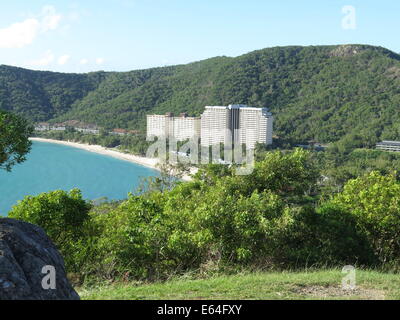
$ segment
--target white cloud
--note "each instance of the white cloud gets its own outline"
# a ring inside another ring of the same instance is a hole
[[[0,29],[0,48],[21,48],[32,43],[36,37],[40,27],[40,23],[35,19],[28,19],[24,21],[19,23],[15,23],[8,27]]]
[[[66,54],[61,56],[58,59],[58,64],[60,65],[64,65],[69,62],[70,56]]]
[[[50,30],[54,30],[58,27],[61,20],[62,16],[56,12],[56,9],[52,6],[44,6],[42,9],[42,19],[41,24],[43,32],[49,31]]]
[[[54,30],[58,27],[62,17],[58,14],[53,6],[46,6],[42,8],[42,13],[37,17],[33,18],[29,18],[21,22],[14,23],[9,26],[4,28],[0,28],[0,48],[4,48],[8,49],[13,48],[22,48],[33,43],[35,39],[39,36],[39,34]]]
[[[105,60],[104,58],[97,58],[96,60],[96,64],[99,65],[100,65],[104,64]]]
[[[80,64],[83,65],[85,65],[89,62],[88,59],[84,58],[80,60]]]
[[[49,65],[53,63],[55,59],[55,57],[52,51],[48,50],[40,59],[34,60],[29,63],[30,66],[35,67],[44,67]]]

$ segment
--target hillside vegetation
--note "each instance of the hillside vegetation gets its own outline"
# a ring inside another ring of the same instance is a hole
[[[0,68],[0,109],[20,114],[32,121],[36,121],[49,120],[70,110],[73,103],[84,97],[90,92],[97,88],[104,78],[105,73],[93,73],[85,75],[56,73],[26,70],[21,68],[11,67],[2,65]]]
[[[400,56],[384,48],[364,45],[345,45],[343,46],[277,47],[255,51],[235,58],[219,57],[184,65],[116,73],[99,72],[87,74],[66,74],[32,71],[0,65],[0,108],[20,113],[32,120],[52,120],[56,121],[78,119],[107,127],[118,127],[145,130],[145,114],[171,111],[177,113],[185,111],[192,115],[199,115],[206,105],[225,105],[233,103],[242,103],[260,107],[269,107],[276,117],[274,133],[291,142],[302,142],[312,139],[323,142],[330,142],[357,137],[361,137],[361,145],[372,146],[378,139],[400,139]]]

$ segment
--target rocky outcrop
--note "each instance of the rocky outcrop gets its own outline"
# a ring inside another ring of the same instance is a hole
[[[0,218],[0,300],[53,300],[60,299],[67,300],[80,298],[72,287],[67,279],[63,259],[54,245],[45,233],[40,227],[27,223],[16,220],[5,218]]]
[[[330,52],[330,56],[335,57],[350,57],[360,53],[363,49],[362,46],[352,45],[342,45],[338,46]]]

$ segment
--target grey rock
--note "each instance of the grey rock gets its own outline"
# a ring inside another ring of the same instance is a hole
[[[63,258],[61,256],[55,246],[42,229],[35,225],[12,219],[6,218],[0,218],[0,300],[79,300],[79,296],[70,284],[66,276]],[[51,278],[52,274],[56,277]]]

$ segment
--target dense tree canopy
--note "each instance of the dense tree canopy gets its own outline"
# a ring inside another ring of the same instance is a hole
[[[357,220],[360,227],[370,240],[377,254],[383,263],[385,262],[399,259],[400,249],[399,233],[400,219],[400,185],[394,174],[383,176],[378,171],[373,171],[368,174],[349,181],[346,184],[342,192],[335,197],[331,202],[350,212]]]
[[[87,234],[87,229],[85,229],[85,225],[89,218],[88,212],[92,206],[83,199],[80,190],[74,189],[69,192],[58,190],[41,194],[37,196],[27,196],[16,205],[9,213],[9,218],[19,219],[39,226],[43,228],[61,252],[69,268],[79,268],[80,261],[85,258],[86,253],[83,246],[79,246]]]
[[[31,143],[28,139],[32,132],[32,128],[28,124],[26,120],[12,114],[0,110],[0,169],[4,169],[10,171],[13,165],[23,162],[25,159],[25,155],[30,151]]]

